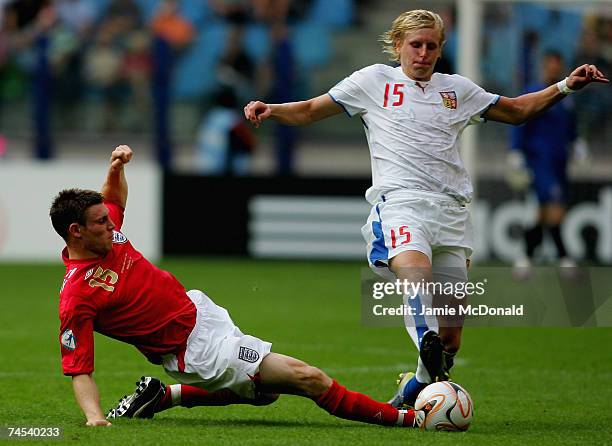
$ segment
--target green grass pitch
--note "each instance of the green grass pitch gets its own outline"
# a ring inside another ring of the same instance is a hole
[[[47,444],[250,444],[479,445],[612,444],[612,329],[570,329],[466,328],[462,348],[453,378],[469,390],[475,402],[475,418],[470,431],[463,433],[437,433],[374,426],[341,420],[328,415],[310,400],[286,395],[269,407],[234,406],[218,408],[177,408],[157,415],[153,420],[118,420],[109,428],[88,428],[72,394],[70,379],[61,374],[58,335],[57,299],[63,273],[63,265],[0,265],[2,308],[0,315],[0,426],[57,426],[63,429],[62,440],[48,440]],[[416,352],[403,328],[367,328],[360,323],[360,263],[280,262],[225,259],[175,259],[166,261],[160,266],[173,272],[188,288],[200,288],[228,310],[243,331],[273,342],[273,350],[293,356],[320,367],[348,387],[385,401],[394,391],[396,374],[415,365]],[[133,347],[96,335],[96,376],[103,409],[111,408],[120,396],[133,391],[135,381],[143,374],[152,374],[168,381],[162,369],[148,363]]]

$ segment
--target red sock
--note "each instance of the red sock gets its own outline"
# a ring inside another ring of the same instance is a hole
[[[348,391],[345,387],[340,385],[334,380],[331,387],[316,402],[319,406],[335,416],[346,419],[381,425],[392,426],[397,425],[401,426],[412,427],[414,422],[414,410],[401,411],[393,407],[389,404],[376,401],[365,395],[357,392]]]
[[[159,402],[156,408],[156,412],[162,411],[174,406],[180,406],[189,408],[197,406],[223,406],[231,404],[247,403],[245,399],[240,397],[231,391],[227,389],[211,392],[201,388],[182,384],[167,385],[163,399]]]

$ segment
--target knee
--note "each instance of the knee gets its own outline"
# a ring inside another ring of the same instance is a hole
[[[315,398],[324,394],[331,385],[332,381],[324,372],[317,368],[306,364],[295,365],[293,371],[297,387],[308,397]]]
[[[427,280],[431,280],[431,260],[426,254],[416,251],[404,251],[391,258],[389,265],[390,270],[400,279],[405,280],[418,281],[422,279]]]

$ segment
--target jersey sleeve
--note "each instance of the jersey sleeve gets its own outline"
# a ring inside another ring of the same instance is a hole
[[[493,105],[499,100],[499,95],[488,92],[470,80],[462,76],[455,75],[459,85],[459,98],[462,104],[463,117],[468,120],[468,124],[477,124],[486,120],[481,116]]]
[[[117,231],[121,230],[123,222],[124,216],[124,208],[115,203],[108,201],[104,202],[109,211],[109,215],[116,227]]]
[[[72,299],[77,303],[69,305],[66,309],[60,311],[60,333],[59,337],[62,361],[62,367],[64,375],[70,375],[89,374],[93,372],[94,368],[94,355],[93,322],[95,316],[95,312],[92,307],[84,303],[78,302],[80,300],[76,297]]]
[[[345,111],[350,117],[366,113],[366,107],[367,95],[366,90],[368,85],[373,83],[373,66],[371,66],[355,72],[330,89],[328,93],[335,102],[342,106]]]

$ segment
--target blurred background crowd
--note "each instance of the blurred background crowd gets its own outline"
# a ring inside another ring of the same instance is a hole
[[[0,157],[40,157],[87,156],[87,152],[101,144],[131,143],[167,168],[190,170],[206,174],[367,174],[369,167],[367,150],[359,120],[329,120],[304,130],[269,124],[256,134],[242,118],[242,106],[252,98],[282,103],[321,94],[357,68],[386,61],[376,40],[400,11],[423,7],[441,12],[447,27],[447,43],[437,71],[456,73],[457,59],[456,5],[452,1],[330,0],[0,0]],[[612,5],[601,2],[552,5],[548,2],[495,2],[485,3],[482,34],[481,83],[487,90],[506,95],[518,95],[526,85],[539,79],[541,54],[552,49],[561,53],[568,69],[580,63],[596,63],[605,74],[612,75]],[[612,156],[612,88],[591,88],[576,96],[579,134],[589,144],[591,155],[604,161]],[[494,124],[485,126],[479,137],[481,163],[503,155],[508,146],[507,127]],[[321,162],[321,152],[337,151]]]

